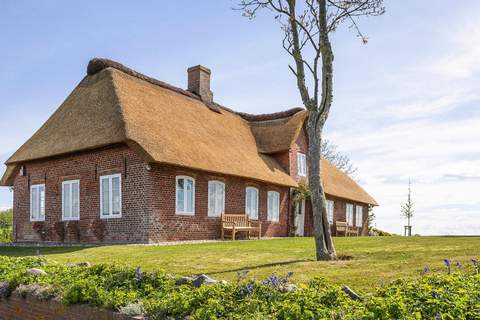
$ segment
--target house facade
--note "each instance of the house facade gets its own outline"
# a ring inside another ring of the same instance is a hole
[[[4,186],[14,187],[14,238],[16,242],[148,243],[166,241],[220,238],[221,214],[245,213],[262,222],[262,236],[275,237],[312,234],[312,216],[309,203],[294,203],[294,191],[299,181],[306,179],[306,153],[308,142],[304,130],[306,112],[299,108],[273,114],[253,115],[236,112],[214,102],[210,86],[210,69],[199,66],[188,69],[188,90],[183,90],[141,74],[110,60],[94,59],[89,64],[86,76],[42,127],[6,161],[7,169],[0,182]],[[329,217],[334,235],[336,221],[346,221],[365,235],[369,206],[378,204],[358,184],[326,161],[322,159],[322,174],[328,199]]]

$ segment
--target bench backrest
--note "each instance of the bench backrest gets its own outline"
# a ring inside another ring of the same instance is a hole
[[[339,231],[343,231],[347,229],[347,222],[341,221],[336,221],[336,229]]]
[[[230,222],[230,223],[234,222],[237,227],[249,227],[250,225],[250,220],[247,214],[223,214],[222,217],[222,223],[225,222]]]

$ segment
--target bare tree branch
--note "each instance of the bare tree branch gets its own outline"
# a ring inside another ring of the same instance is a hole
[[[322,141],[322,131],[329,114],[333,99],[333,64],[334,56],[329,36],[342,22],[347,21],[364,43],[368,42],[366,36],[361,32],[357,22],[358,17],[380,15],[384,13],[383,0],[240,0],[238,9],[242,11],[244,16],[253,19],[261,9],[267,9],[274,13],[275,20],[279,23],[284,33],[282,44],[283,49],[293,58],[294,65],[287,65],[295,76],[298,90],[303,103],[308,112],[306,125],[308,140],[308,153],[307,157],[308,171],[308,182],[311,193],[311,199],[316,250],[318,260],[334,259],[336,255],[330,233],[330,227],[327,219],[325,195],[321,175],[321,158],[322,146],[329,141]],[[345,155],[333,152],[332,157],[332,162],[343,170],[351,174],[356,170]],[[314,84],[312,92],[308,87],[310,83]]]

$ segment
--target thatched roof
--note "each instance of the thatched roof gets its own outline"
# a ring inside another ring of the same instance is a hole
[[[325,189],[325,193],[337,197],[357,201],[363,203],[374,205],[378,205],[378,203],[361,187],[352,179],[347,175],[341,171],[331,164],[328,160],[322,159],[322,175]]]
[[[246,120],[234,113],[222,109],[218,112],[213,112],[197,97],[188,92],[174,90],[162,83],[154,83],[113,67],[108,66],[84,78],[60,107],[36,133],[7,160],[6,164],[10,166],[22,162],[96,148],[111,144],[124,142],[133,145],[147,157],[146,161],[169,164],[255,179],[280,185],[295,186],[296,182],[288,175],[273,157],[258,152],[255,138]],[[2,182],[6,184],[11,180],[5,177]]]
[[[89,64],[86,76],[41,128],[7,160],[7,170],[0,181],[0,185],[12,185],[14,176],[23,162],[97,148],[118,143],[126,143],[148,162],[170,164],[212,172],[244,177],[285,186],[298,185],[270,154],[289,149],[296,140],[307,114],[303,109],[297,108],[278,113],[263,115],[253,115],[237,112],[215,103],[207,105],[195,94],[141,74],[116,62],[104,59],[93,59]],[[324,166],[324,175],[335,179],[325,179],[328,184],[348,184],[348,186],[325,186],[337,196],[355,196],[355,191],[350,191],[350,195],[344,189],[360,187],[343,174],[331,170],[329,166]],[[369,204],[372,198],[351,198]],[[357,190],[357,195],[366,192]]]
[[[259,121],[251,121],[249,124],[257,142],[257,145],[259,152],[270,154],[282,151],[289,150],[292,145],[296,140],[307,116],[307,112],[301,109],[292,115],[282,118]]]

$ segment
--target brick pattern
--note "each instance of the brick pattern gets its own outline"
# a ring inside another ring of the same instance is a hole
[[[288,207],[290,199],[289,194],[289,188],[281,187],[229,176],[205,173],[197,171],[170,166],[156,166],[152,167],[151,183],[152,197],[150,205],[152,209],[152,220],[150,226],[150,240],[154,242],[158,241],[171,240],[215,239],[220,237],[220,217],[208,217],[208,181],[215,180],[225,183],[225,213],[245,213],[245,189],[249,186],[256,187],[259,191],[259,219],[262,223],[262,236],[287,236]],[[181,175],[195,178],[195,216],[176,215],[175,210],[175,185],[176,177]],[[267,220],[267,191],[278,191],[280,195],[280,217],[279,222],[271,222]]]
[[[92,222],[100,217],[100,191],[99,182],[100,176],[116,173],[122,173],[122,218],[104,219],[106,228],[104,242],[148,242],[148,234],[144,223],[148,220],[148,210],[145,199],[146,188],[144,181],[147,174],[144,163],[133,151],[126,146],[120,145],[89,152],[79,153],[48,160],[25,163],[25,176],[16,176],[14,184],[14,237],[16,241],[41,241],[40,235],[33,228],[34,223],[30,222],[29,186],[36,184],[45,184],[45,219],[44,226],[46,233],[46,241],[53,241],[57,242],[61,240],[54,228],[55,222],[62,221],[62,181],[80,179],[80,220],[76,222],[67,222],[65,238],[66,242],[98,242],[91,229]],[[78,225],[78,237],[75,233],[75,224]]]
[[[41,301],[29,296],[23,298],[15,294],[7,299],[0,300],[0,319],[4,320],[65,320],[92,319],[113,320],[128,320],[133,318],[127,316],[119,313],[100,309],[86,305],[78,305],[66,306],[60,302],[54,300],[46,301]]]
[[[100,191],[99,182],[100,176],[118,173],[122,174],[122,217],[105,219],[106,230],[103,242],[111,243],[126,242],[152,242],[176,240],[216,239],[220,234],[220,217],[208,217],[208,180],[224,181],[226,187],[225,202],[226,213],[245,213],[245,187],[254,185],[259,191],[259,219],[262,223],[262,236],[286,236],[288,228],[288,210],[290,202],[289,188],[272,185],[229,176],[213,174],[171,166],[159,165],[151,165],[149,171],[146,164],[126,145],[119,145],[98,150],[75,154],[50,160],[36,161],[25,164],[25,176],[16,176],[14,186],[14,234],[16,242],[41,241],[40,235],[33,229],[34,223],[30,221],[29,209],[30,184],[45,184],[45,221],[46,241],[58,242],[62,241],[55,230],[55,223],[62,220],[62,181],[76,179],[80,180],[80,221],[65,222],[65,242],[99,242],[92,229],[92,225],[100,216]],[[186,175],[195,178],[195,216],[175,215],[175,181],[177,175]],[[267,220],[267,191],[278,191],[280,195],[280,222],[271,222]]]
[[[292,235],[294,220],[294,212],[291,189],[242,178],[165,165],[148,165],[131,149],[127,145],[120,144],[87,152],[78,152],[71,155],[26,163],[23,177],[20,173],[14,180],[14,238],[16,242],[43,241],[40,235],[34,228],[35,223],[30,221],[30,186],[36,184],[45,184],[45,221],[43,225],[45,233],[44,240],[54,242],[73,242],[142,243],[181,240],[215,239],[220,237],[220,217],[208,217],[208,180],[218,180],[225,183],[225,213],[245,213],[245,190],[249,185],[259,189],[259,219],[262,223],[262,236],[275,237]],[[105,235],[103,239],[96,238],[92,225],[100,216],[100,175],[122,174],[122,217],[103,219],[105,223]],[[56,231],[55,224],[62,220],[62,182],[69,180],[80,180],[80,221],[65,222],[65,235],[63,240]],[[176,178],[179,174],[195,178],[195,216],[176,215],[175,210],[176,192],[175,188]],[[294,146],[290,150],[273,155],[297,182],[305,178],[297,176],[297,152],[307,152],[307,139],[303,129]],[[276,191],[280,193],[280,215],[279,222],[270,222],[267,218],[267,191]],[[334,221],[345,221],[345,203],[351,201],[327,196],[335,201]],[[305,216],[305,235],[312,235],[313,222],[310,204],[307,200]],[[368,212],[366,204],[352,203],[364,207],[364,226],[367,225]],[[331,234],[335,234],[333,225]]]

